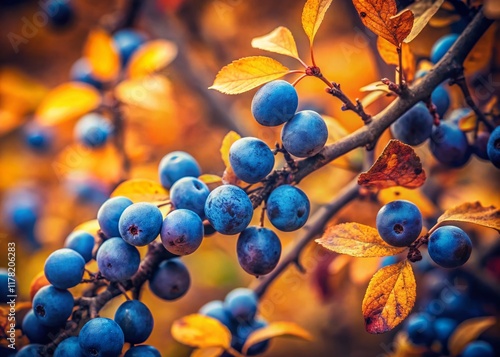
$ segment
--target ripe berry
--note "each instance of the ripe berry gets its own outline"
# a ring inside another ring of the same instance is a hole
[[[417,103],[390,126],[391,130],[395,138],[409,145],[415,146],[420,144],[429,138],[432,132],[433,118],[425,104],[421,103]]]
[[[135,246],[143,246],[152,242],[159,235],[163,220],[162,214],[158,207],[148,202],[140,202],[128,206],[123,212],[120,217],[118,225],[121,237],[128,243]]]
[[[22,331],[25,336],[29,339],[30,343],[37,343],[44,344],[50,342],[50,338],[49,334],[55,334],[58,330],[55,328],[51,328],[42,324],[31,309],[25,316],[22,322]]]
[[[222,301],[217,300],[209,302],[201,307],[199,311],[200,314],[211,317],[217,320],[223,324],[227,327],[232,331],[236,328],[236,322],[229,311],[225,307]]]
[[[170,200],[176,209],[187,209],[193,211],[202,219],[205,217],[204,208],[206,200],[210,192],[209,189],[205,183],[198,179],[193,177],[184,177],[175,182],[170,189]]]
[[[79,334],[79,343],[84,355],[86,356],[93,357],[120,356],[124,343],[124,335],[119,325],[114,321],[108,318],[99,317],[90,320],[83,326]]]
[[[116,32],[113,36],[113,40],[116,47],[120,56],[123,67],[128,61],[136,50],[146,41],[146,37],[143,33],[130,29],[123,29]]]
[[[202,242],[204,233],[203,222],[197,214],[187,209],[178,209],[169,213],[163,222],[161,233],[161,238],[163,245],[167,251],[177,255],[187,255],[192,253],[198,249]]]
[[[133,203],[129,198],[121,196],[117,196],[109,199],[104,202],[99,209],[97,215],[97,219],[100,227],[103,233],[109,238],[114,237],[120,236],[119,225],[119,220],[122,214],[125,209],[133,204]]]
[[[161,355],[158,350],[154,347],[149,345],[138,345],[140,346],[135,346],[131,347],[125,354],[124,357],[161,357]]]
[[[240,324],[237,328],[235,336],[233,336],[232,347],[240,351],[248,338],[252,333],[267,326],[268,324],[264,319],[258,319],[247,323]],[[246,356],[254,356],[262,353],[266,351],[269,346],[270,340],[265,340],[251,346],[248,350]]]
[[[418,345],[430,345],[434,338],[435,334],[434,330],[431,316],[425,313],[420,313],[416,314],[413,314],[409,317],[406,325],[406,329],[409,339],[413,344]]]
[[[440,117],[443,117],[450,105],[450,98],[448,93],[444,87],[443,85],[438,85],[434,90],[431,95],[431,99],[433,103],[436,107],[438,113]]]
[[[441,349],[443,353],[448,354],[448,341],[450,337],[454,331],[458,323],[454,319],[446,318],[439,318],[434,321],[434,328],[436,339],[441,343]]]
[[[461,355],[463,357],[494,357],[495,353],[493,347],[488,343],[484,341],[473,341],[468,344],[464,349]]]
[[[450,34],[442,37],[436,41],[431,50],[430,58],[433,64],[437,63],[444,55],[445,55],[455,42],[458,38],[458,34]]]
[[[434,128],[431,136],[430,145],[431,151],[434,157],[440,162],[451,167],[457,168],[466,164],[471,156],[471,151],[465,133],[460,130],[457,125],[446,122],[441,122],[439,126]]]
[[[15,354],[15,357],[42,357],[42,353],[44,346],[40,344],[29,344],[21,348],[17,354]]]
[[[31,122],[23,128],[24,138],[27,145],[32,149],[38,152],[44,152],[48,150],[52,146],[54,139],[54,134],[50,127],[43,126],[39,125],[34,122]]]
[[[472,244],[470,239],[466,233],[460,228],[453,226],[446,226],[436,229],[429,237],[428,248],[428,252],[433,261],[440,266],[447,268],[455,268],[466,263],[471,254],[472,248]]]
[[[68,25],[74,18],[74,11],[70,0],[49,0],[46,5],[47,12],[49,16],[49,20],[51,24],[56,27],[62,27]]]
[[[81,348],[79,344],[79,338],[74,336],[65,339],[58,345],[54,353],[53,357],[82,357],[84,356]]]
[[[228,293],[225,299],[224,303],[224,307],[229,311],[233,318],[237,320],[239,323],[244,322],[249,322],[253,320],[255,316],[257,311],[258,301],[257,297],[253,290],[245,288],[237,288]]]
[[[99,247],[96,258],[100,272],[103,276],[111,281],[122,281],[131,278],[136,272],[140,263],[140,254],[136,247],[126,243],[122,238],[116,237],[107,240]]]
[[[159,167],[159,176],[161,184],[168,189],[172,186],[174,182],[184,177],[198,177],[201,173],[200,167],[195,159],[187,153],[180,151],[175,151],[164,156],[160,162]]]
[[[205,204],[205,213],[212,226],[220,233],[230,235],[240,233],[247,227],[251,220],[253,213],[253,207],[251,202],[246,193],[239,187],[231,185],[223,185],[214,189],[209,195]]]
[[[268,175],[271,171],[274,165],[275,160],[272,152],[266,143],[259,139],[251,137],[247,137],[238,140],[232,144],[229,153],[229,160],[232,168],[237,177],[242,180],[249,183],[257,183]]]
[[[129,300],[131,301],[126,301],[120,305],[115,314],[114,319],[121,328],[123,332],[125,341],[132,344],[136,344],[144,342],[150,335],[153,329],[154,323],[153,317],[147,306],[138,300]]]
[[[293,117],[297,109],[298,103],[298,96],[294,87],[289,83],[283,80],[276,80],[266,84],[257,91],[252,101],[251,108],[252,113],[257,122],[265,126],[276,126],[281,125]]]
[[[490,135],[487,146],[487,153],[490,160],[492,162],[495,167],[500,168],[500,126],[497,126]]]
[[[376,218],[376,226],[379,233],[383,240],[389,244],[396,247],[403,247],[408,246],[417,239],[422,229],[422,216],[418,207],[411,202],[404,200],[397,200],[387,204],[380,209]]]
[[[98,148],[104,146],[113,130],[112,125],[107,118],[97,113],[90,113],[79,119],[74,128],[74,134],[75,140],[90,148]]]
[[[66,239],[64,246],[75,251],[81,255],[84,259],[85,263],[89,262],[92,258],[92,254],[95,242],[94,237],[89,233],[85,231],[80,230],[72,232]]]
[[[80,283],[83,277],[85,266],[85,261],[81,255],[72,249],[64,248],[55,251],[46,259],[44,267],[44,272],[47,279],[54,287],[61,289],[68,289],[77,285]]]
[[[306,157],[315,155],[322,149],[326,142],[328,137],[328,130],[325,122],[319,114],[310,110],[305,110],[295,114],[293,118],[288,121],[284,126],[281,133],[281,137],[284,148],[291,154],[298,157]]]
[[[101,82],[94,77],[92,68],[87,58],[79,58],[72,66],[70,72],[70,79],[73,81],[82,82],[93,86],[98,89],[102,89],[103,85]]]
[[[248,273],[257,276],[268,274],[275,268],[279,260],[281,253],[281,243],[277,235],[270,229],[259,227],[248,227],[239,235],[237,243],[237,253],[240,266]]]
[[[74,301],[72,294],[68,291],[58,289],[51,285],[41,288],[35,295],[33,299],[33,311],[40,323],[46,326],[53,327],[57,327],[63,325],[71,314],[73,309]]]
[[[173,258],[162,262],[149,281],[149,286],[152,292],[157,296],[165,300],[175,300],[183,296],[188,290],[190,286],[190,276],[188,270],[182,261],[178,258]]]
[[[303,191],[296,187],[288,185],[282,185],[273,190],[268,199],[266,205],[267,216],[272,224],[281,231],[285,231],[287,232],[296,230],[302,227],[306,222],[309,216],[310,208],[310,203],[306,195]]]

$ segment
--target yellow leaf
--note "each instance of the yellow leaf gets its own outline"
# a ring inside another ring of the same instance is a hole
[[[105,31],[101,29],[97,29],[90,32],[86,43],[84,47],[84,57],[86,57],[92,69],[92,75],[97,79],[106,82],[115,79],[118,75],[121,67],[119,55],[114,45],[112,37]]]
[[[411,31],[413,24],[413,14],[409,9],[397,14],[397,6],[395,0],[353,0],[353,3],[364,25],[374,33],[382,37],[394,45],[399,46]]]
[[[257,330],[249,335],[242,349],[242,352],[245,356],[249,348],[258,343],[276,337],[294,337],[310,341],[314,340],[313,339],[312,335],[307,331],[298,325],[292,322],[274,322],[263,328]]]
[[[370,282],[364,297],[362,305],[362,310],[365,321],[365,327],[368,333],[383,333],[391,330],[403,321],[407,317],[414,305],[416,297],[416,283],[412,268],[407,259],[402,262],[382,268],[374,275]]]
[[[324,18],[326,12],[330,6],[333,0],[308,0],[304,6],[302,14],[302,25],[305,32],[309,39],[311,46],[312,46],[315,36]]]
[[[226,94],[239,94],[250,90],[260,85],[279,78],[290,72],[289,69],[277,61],[271,58],[263,56],[253,56],[239,59],[224,67],[218,73],[213,84],[209,89],[213,89]]]
[[[212,190],[219,186],[223,184],[222,179],[221,177],[217,175],[207,174],[202,174],[198,179],[205,183],[209,188],[211,190]]]
[[[165,201],[169,199],[169,193],[160,183],[147,179],[132,179],[123,182],[117,186],[115,190],[111,193],[111,197],[122,196],[127,197],[135,203],[140,202],[148,202],[155,203]]]
[[[229,152],[231,145],[242,137],[234,131],[229,131],[223,139],[222,144],[220,149],[221,157],[227,169],[228,168],[232,165],[230,165],[229,156]]]
[[[494,47],[497,42],[495,36],[497,27],[495,22],[490,27],[481,37],[476,43],[473,48],[469,53],[464,62],[463,66],[466,70],[467,73],[474,73],[483,68],[491,62]]]
[[[115,95],[117,99],[123,103],[136,106],[148,110],[162,112],[169,112],[172,105],[171,99],[172,90],[170,81],[162,75],[157,74],[149,76],[126,80],[120,83],[115,89]]]
[[[496,324],[497,321],[495,317],[479,317],[466,320],[457,326],[453,333],[450,337],[448,343],[448,348],[452,356],[458,356],[462,352],[464,348],[468,343],[478,339],[476,338],[489,328]]]
[[[445,211],[438,219],[438,223],[428,232],[431,232],[435,230],[444,223],[463,222],[471,223],[490,228],[500,231],[500,209],[496,208],[495,206],[483,207],[480,202],[475,202],[473,203],[465,203],[457,206]]]
[[[475,130],[477,120],[477,116],[474,111],[471,111],[459,120],[458,125],[460,129],[461,130],[465,132],[470,132],[474,130]]]
[[[395,200],[407,200],[413,202],[419,209],[424,217],[428,218],[435,217],[437,212],[437,208],[434,204],[428,197],[424,195],[420,189],[410,189],[398,186],[384,189],[379,192],[378,197],[381,204],[384,205]]]
[[[369,106],[379,99],[383,97],[390,96],[391,94],[387,92],[383,91],[373,91],[361,99],[361,103],[365,108]]]
[[[316,239],[317,243],[330,250],[342,254],[347,254],[356,257],[380,257],[398,254],[406,249],[406,247],[394,247],[388,244],[379,236],[378,232],[375,228],[352,222],[329,226],[321,238]]]
[[[444,0],[425,0],[423,1],[419,1],[412,4],[408,7],[413,13],[415,18],[414,19],[413,27],[410,33],[403,42],[407,43],[410,42],[417,37],[420,32],[422,31],[429,21],[435,14],[443,4]]]
[[[132,79],[151,75],[163,69],[173,61],[177,55],[177,46],[172,42],[161,39],[160,38],[159,40],[149,41],[138,49],[131,57],[128,67],[128,76]]]
[[[380,55],[384,61],[388,64],[399,66],[399,56],[397,52],[397,46],[395,46],[391,43],[383,38],[379,36],[377,40],[377,48]],[[404,74],[407,81],[412,81],[415,73],[416,67],[416,61],[410,47],[407,43],[403,43],[401,46],[402,62]]]
[[[295,41],[293,36],[290,30],[286,27],[280,26],[268,34],[263,36],[252,39],[251,45],[254,48],[260,49],[289,56],[297,59],[299,58],[297,49]]]
[[[68,82],[60,85],[52,89],[45,97],[37,109],[35,113],[36,120],[43,125],[54,125],[66,121],[75,119],[97,108],[101,102],[101,97],[98,91],[90,85],[79,82]]]
[[[217,320],[210,317],[199,314],[191,314],[175,321],[174,322],[171,329],[171,333],[174,339],[183,344],[198,348],[219,347],[226,349],[230,348],[231,338],[231,333],[226,327]]]
[[[224,351],[224,349],[220,347],[208,347],[206,348],[196,349],[192,352],[190,356],[193,357],[219,357]]]

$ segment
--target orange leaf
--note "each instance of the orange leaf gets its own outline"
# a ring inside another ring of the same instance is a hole
[[[410,33],[412,29],[414,17],[410,10],[406,10],[398,14],[395,0],[353,0],[353,3],[364,25],[376,34],[384,38],[395,46],[399,46]]]
[[[418,36],[418,35],[424,28],[430,20],[443,4],[444,0],[423,0],[415,2],[407,7],[414,13],[414,22],[413,27],[410,33],[403,42],[408,43]]]
[[[460,129],[461,130],[465,132],[470,132],[476,129],[477,116],[474,111],[471,111],[459,120],[458,125]]]
[[[128,76],[133,79],[155,74],[157,72],[163,69],[173,61],[177,55],[177,46],[172,42],[160,39],[158,40],[150,41],[143,45],[135,52],[130,60],[128,67]]]
[[[121,67],[119,55],[114,45],[112,37],[105,31],[101,29],[97,29],[90,32],[86,43],[84,47],[84,57],[86,57],[92,69],[92,74],[95,78],[106,82],[115,79],[118,75]]]
[[[494,229],[500,232],[500,209],[496,208],[495,206],[483,207],[480,202],[475,202],[473,203],[465,203],[447,210],[438,218],[438,223],[428,232],[432,232],[444,223],[463,222],[470,223]]]
[[[172,105],[171,97],[172,91],[170,80],[161,75],[152,75],[150,76],[137,78],[123,81],[115,87],[115,95],[121,102],[148,110],[168,113]]]
[[[268,34],[263,36],[252,39],[251,45],[254,48],[260,49],[289,56],[297,59],[299,58],[297,49],[295,41],[293,36],[290,30],[286,27],[280,26]]]
[[[290,72],[289,69],[279,62],[269,57],[261,56],[253,56],[239,59],[224,67],[218,73],[213,84],[209,89],[214,89],[222,93],[229,94],[239,94],[250,90],[258,86],[279,78]]]
[[[196,349],[191,353],[190,357],[218,357],[222,355],[224,351],[224,349],[220,347],[205,347],[207,348]]]
[[[369,284],[363,300],[362,307],[366,330],[370,333],[383,333],[391,330],[403,321],[407,317],[414,305],[416,297],[416,283],[412,268],[407,259],[402,262],[385,267],[381,269],[374,275]]]
[[[326,12],[330,6],[333,0],[308,0],[304,6],[302,14],[302,25],[305,32],[309,39],[311,47],[315,36],[324,18]]]
[[[145,202],[158,203],[167,201],[169,198],[169,192],[159,183],[155,181],[147,179],[131,179],[120,183],[111,194],[111,197],[122,196],[127,197],[135,203],[138,202]]]
[[[30,300],[34,300],[33,299],[35,295],[41,288],[45,286],[50,285],[50,283],[47,279],[44,274],[44,272],[42,269],[32,280],[30,286]]]
[[[451,355],[456,356],[460,355],[460,354],[468,343],[478,339],[476,338],[489,328],[496,324],[497,321],[495,317],[479,317],[466,320],[459,325],[457,327],[449,339],[448,346]]]
[[[311,334],[298,325],[292,322],[274,322],[263,328],[257,330],[249,335],[242,349],[242,353],[246,355],[249,348],[256,344],[270,339],[276,337],[294,337],[310,341],[314,339]]]
[[[380,55],[384,61],[388,64],[399,66],[399,56],[397,51],[397,47],[383,38],[379,36],[377,40],[377,48]],[[415,73],[416,67],[416,61],[414,56],[409,45],[404,42],[401,46],[402,62],[404,74],[407,81],[412,81]]]
[[[174,322],[171,328],[171,333],[174,339],[181,343],[194,347],[202,348],[213,347],[220,347],[226,349],[230,348],[231,338],[231,334],[227,327],[222,324],[217,320],[213,318],[199,314],[191,314],[175,321]]]
[[[316,242],[326,248],[337,253],[350,255],[356,257],[380,257],[398,254],[406,249],[405,247],[394,247],[388,244],[379,236],[378,232],[375,228],[356,223],[345,223],[343,224],[333,225],[327,228],[327,229],[321,238],[316,239]]]
[[[76,119],[98,107],[101,102],[101,97],[98,91],[90,85],[79,82],[68,82],[60,85],[52,89],[45,97],[37,109],[35,113],[36,120],[43,125],[54,125],[66,121]]]
[[[412,147],[401,142],[393,139],[387,145],[377,160],[367,172],[360,174],[358,180],[358,184],[369,188],[380,189],[396,186],[400,186],[408,188],[416,188],[422,186],[425,181],[426,176],[419,158],[416,154]]]

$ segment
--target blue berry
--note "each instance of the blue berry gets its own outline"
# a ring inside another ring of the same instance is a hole
[[[391,130],[395,138],[409,145],[415,146],[420,144],[429,138],[432,132],[433,122],[433,118],[425,104],[421,103],[417,103],[390,126]]]
[[[119,225],[119,220],[122,214],[125,209],[133,204],[133,203],[129,198],[121,196],[117,196],[109,199],[105,201],[99,209],[97,215],[97,219],[100,227],[103,233],[108,237],[116,237],[120,236]]]
[[[26,313],[26,314],[22,322],[22,329],[23,335],[27,336],[31,344],[32,343],[37,343],[44,344],[50,342],[51,336],[55,336],[57,332],[57,329],[46,326],[42,324],[36,316],[32,309]]]
[[[418,238],[422,229],[422,216],[418,207],[411,202],[404,200],[397,200],[384,205],[379,211],[376,218],[376,226],[379,233],[383,240],[389,244],[396,247],[403,247],[408,246]]]
[[[240,323],[245,322],[249,322],[253,320],[256,314],[258,305],[258,299],[254,291],[250,289],[244,288],[237,288],[228,293],[225,299],[224,303],[224,307],[230,312],[231,316],[235,319]]]
[[[74,128],[74,134],[75,140],[90,148],[98,148],[104,146],[113,130],[112,125],[108,119],[101,115],[96,113],[90,113],[79,119]]]
[[[217,300],[209,302],[201,307],[199,311],[200,314],[211,317],[217,320],[226,326],[230,331],[234,330],[236,326],[236,322],[229,311],[225,307],[222,301]]]
[[[498,126],[491,132],[490,137],[488,140],[487,148],[487,152],[489,160],[492,162],[495,167],[500,168],[500,126]]]
[[[79,338],[74,336],[66,339],[61,342],[57,347],[54,353],[53,357],[84,357],[83,353],[79,343]]]
[[[0,303],[5,303],[9,301],[8,295],[12,295],[12,294],[9,290],[9,275],[7,270],[8,269],[0,268]],[[11,283],[12,285],[12,281],[11,279]],[[17,282],[15,285],[17,286]],[[15,283],[15,278],[14,281]]]
[[[85,266],[85,261],[81,255],[72,249],[64,248],[55,251],[45,260],[44,272],[47,279],[54,287],[61,289],[68,289],[77,285],[80,283],[83,277]]]
[[[175,182],[170,189],[170,200],[176,209],[187,209],[193,211],[202,219],[205,217],[204,208],[206,200],[210,192],[209,189],[205,183],[198,179],[193,177],[184,177]]]
[[[74,306],[74,300],[72,295],[69,291],[58,289],[51,285],[41,288],[35,295],[33,299],[33,311],[40,323],[46,326],[53,327],[57,327],[63,325],[71,314]]]
[[[472,249],[472,244],[470,239],[466,233],[460,228],[453,226],[445,226],[437,229],[429,235],[428,252],[433,261],[440,266],[447,268],[455,268],[466,263],[470,256]]]
[[[149,281],[149,286],[152,292],[157,296],[165,300],[175,300],[183,296],[188,290],[190,286],[190,276],[188,270],[182,261],[178,258],[173,258],[162,262]]]
[[[294,87],[289,83],[283,80],[276,80],[266,84],[257,91],[252,101],[251,108],[252,113],[257,122],[265,126],[277,126],[282,124],[291,119],[294,115],[298,106],[298,96]]]
[[[473,341],[468,344],[464,349],[461,355],[461,357],[494,357],[495,353],[493,347],[488,343],[484,341]]]
[[[81,255],[86,263],[92,259],[92,254],[95,243],[94,237],[89,233],[85,231],[80,230],[72,232],[66,239],[64,246],[75,251]]]
[[[39,125],[33,122],[24,127],[24,138],[26,143],[31,149],[42,152],[47,151],[52,145],[54,140],[53,135],[51,128]]]
[[[161,159],[159,166],[159,176],[161,184],[168,189],[179,179],[185,177],[197,177],[201,175],[201,170],[196,160],[192,156],[185,152],[180,151],[176,151],[168,154]]]
[[[254,332],[258,330],[267,326],[268,324],[265,320],[261,319],[257,319],[248,323],[244,323],[238,326],[237,330],[232,342],[233,348],[234,348],[240,351],[245,343],[248,337]],[[269,346],[270,340],[265,340],[253,345],[249,348],[247,352],[247,356],[254,356],[262,353],[266,351]]]
[[[4,219],[9,227],[10,228],[24,234],[29,234],[33,232],[37,221],[40,215],[41,207],[41,200],[39,196],[34,190],[21,188],[7,192],[3,200],[2,214]]]
[[[267,215],[271,223],[279,230],[288,232],[296,230],[302,227],[306,223],[309,216],[310,208],[310,202],[306,195],[303,191],[296,187],[288,185],[282,185],[272,191],[266,203],[266,209]]]
[[[325,122],[319,114],[310,110],[305,110],[295,114],[295,116],[286,123],[283,128],[281,133],[281,137],[284,148],[291,154],[298,157],[306,157],[315,155],[322,149],[326,142],[328,137],[328,130]]]
[[[431,60],[434,64],[438,62],[448,51],[452,46],[458,38],[458,34],[450,34],[442,37],[436,41],[431,50],[430,58]]]
[[[237,255],[240,266],[248,273],[257,276],[268,274],[275,268],[279,260],[281,253],[281,243],[277,235],[272,230],[261,227],[248,227],[240,234],[237,243]]]
[[[18,353],[14,355],[16,356],[14,357],[42,357],[43,345],[39,344],[29,344],[20,349]]]
[[[106,278],[111,281],[123,281],[132,277],[138,269],[140,262],[140,255],[137,248],[127,243],[122,239],[118,237],[114,237],[106,240],[99,248],[96,258],[100,272]]]
[[[72,81],[82,82],[93,86],[97,88],[97,89],[101,89],[103,85],[101,82],[94,77],[92,68],[87,58],[79,58],[72,66],[70,72],[70,77]]]
[[[198,249],[202,242],[204,233],[203,222],[197,214],[189,210],[183,209],[177,209],[167,215],[163,223],[161,231],[161,238],[164,248],[175,255],[187,255],[192,253]]]
[[[161,355],[158,350],[154,347],[149,345],[138,345],[140,346],[135,346],[130,348],[125,354],[124,357],[161,357]]]
[[[467,163],[471,155],[471,151],[465,133],[460,130],[457,125],[446,122],[442,122],[439,126],[435,127],[431,136],[430,145],[431,151],[434,157],[440,162],[451,167],[461,167]]]
[[[85,357],[105,357],[120,356],[124,343],[124,335],[119,325],[111,319],[98,317],[90,320],[82,327],[79,336],[79,343]]]
[[[442,352],[447,354],[448,348],[448,342],[449,338],[452,334],[457,326],[457,322],[453,319],[447,318],[439,318],[434,321],[434,328],[436,339],[440,342],[441,346]]]
[[[231,145],[229,153],[229,160],[232,168],[237,177],[242,180],[249,183],[257,183],[268,175],[271,171],[273,169],[275,160],[272,152],[266,143],[259,139],[251,137],[247,137],[238,140]]]
[[[413,344],[418,345],[424,345],[429,346],[432,342],[434,338],[435,333],[431,316],[425,313],[419,313],[417,314],[413,314],[409,317],[406,325],[406,329],[409,339]]]
[[[444,87],[443,85],[438,85],[434,90],[431,95],[431,99],[435,106],[440,117],[443,117],[449,108],[450,104],[450,99],[449,95],[447,91]]]
[[[116,311],[114,319],[122,329],[125,341],[134,344],[142,343],[149,337],[153,329],[154,323],[153,317],[147,306],[138,300],[131,300],[123,303]]]
[[[240,233],[247,227],[251,220],[253,213],[253,207],[251,202],[246,193],[239,187],[231,185],[223,185],[214,189],[208,196],[205,206],[205,213],[212,226],[220,233],[230,235]]]
[[[46,5],[50,23],[56,27],[63,27],[69,24],[73,21],[74,17],[74,11],[70,0],[49,0]]]
[[[122,65],[126,64],[132,56],[135,51],[144,43],[146,42],[146,37],[143,33],[130,29],[124,29],[116,32],[113,36],[114,43],[120,55]]]
[[[119,220],[119,229],[121,237],[128,243],[135,246],[143,246],[152,242],[159,235],[163,220],[162,214],[158,207],[148,202],[140,202],[128,206],[123,212]]]

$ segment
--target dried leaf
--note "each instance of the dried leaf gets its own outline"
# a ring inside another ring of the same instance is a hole
[[[290,72],[289,69],[277,61],[269,57],[261,56],[253,56],[239,59],[224,67],[218,72],[213,84],[209,89],[214,89],[222,93],[229,94],[239,94],[250,90],[258,86],[279,78]]]
[[[215,347],[220,347],[226,349],[230,348],[231,338],[231,333],[227,328],[216,319],[200,314],[191,314],[175,321],[174,322],[171,329],[171,333],[174,339],[183,344],[198,348]]]
[[[493,54],[493,50],[495,43],[495,36],[497,27],[495,22],[490,27],[480,38],[476,43],[473,48],[469,53],[464,62],[463,66],[466,70],[467,73],[474,73],[482,69],[490,63]]]
[[[397,6],[395,0],[353,0],[353,3],[364,25],[376,34],[384,38],[394,45],[398,47],[410,33],[413,25],[413,14],[410,10],[406,10],[398,14],[397,13]]]
[[[150,41],[140,47],[131,57],[128,67],[128,74],[129,78],[133,79],[142,77],[152,75],[163,69],[173,61],[177,55],[177,47],[173,42],[161,39]]]
[[[169,193],[160,183],[147,179],[132,179],[123,182],[117,186],[111,194],[111,197],[122,196],[127,197],[135,203],[140,202],[148,202],[155,203],[164,202],[169,199]]]
[[[379,270],[372,278],[367,289],[362,305],[362,309],[367,332],[376,334],[386,332],[391,330],[403,321],[407,317],[414,305],[416,297],[416,283],[412,268],[408,260],[385,267]]]
[[[292,322],[274,322],[263,328],[257,330],[249,335],[242,349],[242,353],[246,355],[249,348],[254,345],[260,342],[276,337],[292,337],[312,341],[313,339],[312,335],[307,331],[298,325]]]
[[[406,249],[405,247],[394,247],[388,244],[379,236],[378,232],[375,228],[357,223],[352,222],[329,226],[321,238],[316,239],[316,242],[329,250],[342,254],[347,254],[356,257],[380,257],[398,254]]]
[[[172,88],[170,81],[162,75],[156,74],[150,76],[137,78],[123,81],[115,87],[115,95],[117,99],[123,103],[142,108],[148,110],[168,113],[173,104],[171,100]]]
[[[459,324],[449,339],[448,344],[448,348],[451,353],[451,355],[456,356],[460,355],[460,354],[468,343],[473,341],[477,339],[481,334],[489,328],[496,324],[497,321],[495,317],[479,317],[475,318],[469,319]]]
[[[407,7],[412,11],[414,15],[414,20],[413,27],[410,33],[403,42],[409,43],[418,36],[418,34],[422,31],[429,21],[435,14],[443,4],[444,0],[424,0],[415,2]]]
[[[412,147],[401,142],[393,139],[387,145],[380,156],[368,171],[359,175],[358,182],[359,185],[374,189],[381,189],[396,186],[400,186],[408,188],[416,188],[422,186],[425,181],[426,176],[419,158],[416,154]]]
[[[397,47],[383,38],[378,36],[377,43],[377,48],[380,55],[384,61],[388,64],[399,66],[399,56],[397,52]],[[412,51],[409,45],[405,43],[401,44],[402,61],[403,69],[405,76],[406,80],[411,82],[413,80],[416,69],[416,61]],[[387,88],[387,84],[385,87]]]
[[[190,356],[193,357],[219,357],[224,351],[224,349],[220,347],[205,347],[207,348],[196,349],[192,352]]]
[[[302,14],[302,25],[305,32],[309,39],[311,47],[314,41],[314,38],[324,18],[326,12],[330,6],[333,0],[308,0],[304,6]]]
[[[43,125],[54,125],[66,121],[78,118],[98,107],[101,102],[101,97],[98,91],[90,85],[80,82],[68,82],[60,85],[54,88],[48,93],[40,104],[35,113],[35,117],[38,122]]]
[[[86,43],[83,50],[84,56],[88,61],[92,69],[92,75],[97,79],[106,82],[113,80],[118,76],[121,67],[119,55],[114,45],[114,42],[111,36],[105,31],[101,29],[97,29],[90,32]]]
[[[286,27],[280,26],[268,34],[263,36],[252,39],[251,45],[254,48],[260,49],[289,56],[297,59],[299,58],[297,49],[295,41],[293,36],[290,30]]]
[[[433,231],[444,223],[463,222],[471,223],[490,228],[492,228],[500,232],[500,209],[496,208],[495,206],[483,207],[480,202],[476,202],[472,203],[465,203],[447,210],[438,218],[438,223],[429,232]]]

